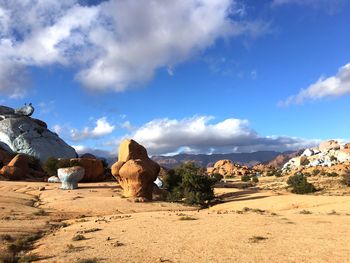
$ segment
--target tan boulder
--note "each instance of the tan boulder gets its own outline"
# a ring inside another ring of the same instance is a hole
[[[72,162],[70,163],[74,162],[76,166],[77,165],[83,167],[85,170],[84,178],[81,180],[84,182],[94,182],[101,181],[105,180],[105,177],[103,163],[102,161],[98,159],[86,158],[74,158],[69,160]]]
[[[25,155],[21,154],[17,154],[7,165],[1,168],[0,173],[3,176],[11,180],[16,180],[25,179],[27,175],[29,172],[29,166],[28,157]]]
[[[338,150],[340,149],[340,145],[339,145],[338,141],[334,140],[328,140],[330,141],[325,141],[320,143],[319,147],[318,147],[321,152],[326,152],[330,150]]]
[[[160,171],[160,166],[148,157],[147,151],[144,147],[133,140],[124,140],[119,146],[118,160],[111,168],[112,175],[116,178],[123,189],[125,197],[143,198],[147,200],[152,200],[152,195],[154,187],[154,183]]]
[[[211,175],[216,173],[220,174],[225,177],[234,176],[239,176],[251,174],[252,170],[247,167],[248,166],[242,166],[229,160],[218,160],[214,165],[214,167],[208,167],[207,169],[207,173]]]

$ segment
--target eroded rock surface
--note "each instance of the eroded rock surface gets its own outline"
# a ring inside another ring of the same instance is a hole
[[[125,140],[120,144],[118,156],[118,160],[112,167],[112,174],[119,182],[124,192],[124,197],[134,197],[143,198],[146,200],[151,200],[154,187],[154,181],[156,180],[160,170],[160,166],[148,157],[147,151],[144,147],[133,140]]]

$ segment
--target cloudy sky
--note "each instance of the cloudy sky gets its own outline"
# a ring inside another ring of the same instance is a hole
[[[119,142],[124,138],[133,138],[146,146],[151,154],[249,152],[259,150],[275,150],[282,151],[306,147],[328,138],[349,139],[350,85],[350,2],[346,0],[107,0],[0,0],[0,104],[15,107],[31,101],[36,109],[33,117],[46,121],[49,127],[80,152],[116,153]]]

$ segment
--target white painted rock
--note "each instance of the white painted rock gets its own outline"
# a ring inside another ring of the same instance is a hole
[[[59,179],[60,180],[62,184],[60,188],[65,190],[69,190],[76,189],[78,186],[78,182],[83,179],[85,172],[84,168],[83,168],[79,166],[75,166],[73,167],[65,168],[61,168],[57,171]]]
[[[52,176],[48,178],[48,183],[60,183],[61,182],[59,178],[56,176]]]
[[[44,162],[50,157],[63,158],[75,158],[77,155],[74,149],[63,141],[57,134],[52,132],[45,127],[41,126],[30,117],[11,113],[11,109],[6,107],[0,106],[0,146],[6,150],[13,152],[26,154],[34,156]],[[5,115],[1,115],[1,112],[8,113]]]

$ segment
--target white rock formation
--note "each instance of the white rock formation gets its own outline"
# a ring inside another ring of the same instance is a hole
[[[334,140],[323,142],[318,147],[310,148],[305,150],[302,155],[291,159],[283,166],[282,170],[294,169],[302,166],[306,167],[325,166],[329,167],[335,164],[340,163],[347,161],[350,161],[350,147],[349,149],[350,144],[342,144]]]
[[[49,157],[66,158],[75,158],[77,155],[74,149],[63,141],[58,135],[52,132],[42,125],[41,126],[39,121],[31,118],[22,114],[15,114],[13,109],[4,106],[0,106],[0,147],[12,152],[26,154],[37,157],[39,159],[43,162]],[[27,113],[31,113],[29,109]]]

